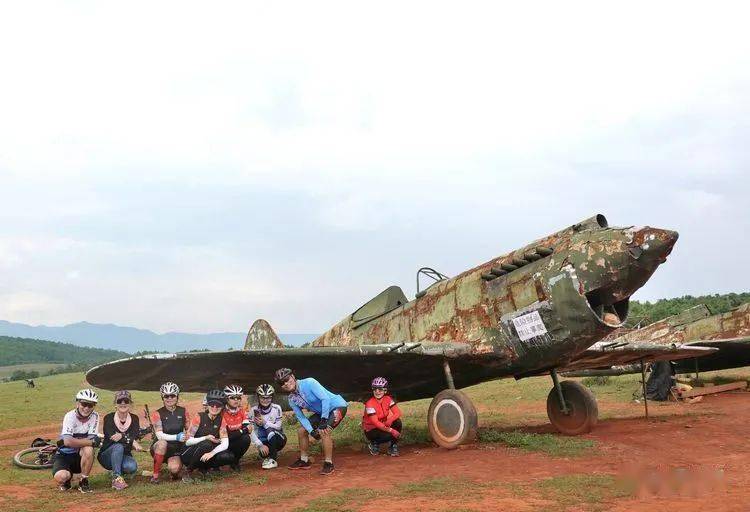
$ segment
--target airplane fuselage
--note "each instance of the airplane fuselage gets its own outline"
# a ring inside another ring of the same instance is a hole
[[[596,216],[505,255],[486,262],[455,277],[437,282],[413,301],[380,299],[379,305],[373,306],[369,303],[345,318],[313,342],[314,346],[344,346],[407,342],[451,342],[468,344],[472,355],[492,360],[492,373],[498,377],[532,374],[563,365],[576,355],[621,326],[627,317],[629,297],[645,283],[670,252],[678,233],[648,227],[609,228],[603,216]],[[385,290],[393,295],[401,292],[398,288]],[[360,310],[369,312],[364,317]]]

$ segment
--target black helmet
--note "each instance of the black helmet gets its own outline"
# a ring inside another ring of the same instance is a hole
[[[274,375],[274,379],[278,384],[282,385],[289,377],[293,375],[292,369],[287,368],[281,368],[276,371]]]
[[[212,402],[219,402],[223,405],[227,404],[226,403],[226,394],[220,389],[211,389],[206,395],[206,401],[209,405]]]

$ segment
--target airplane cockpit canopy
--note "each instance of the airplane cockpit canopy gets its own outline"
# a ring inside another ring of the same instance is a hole
[[[352,314],[351,319],[355,328],[369,321],[379,317],[407,303],[408,301],[401,288],[397,286],[390,286],[359,308]]]

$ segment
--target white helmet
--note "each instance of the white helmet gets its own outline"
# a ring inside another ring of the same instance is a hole
[[[94,403],[98,403],[98,397],[97,393],[90,389],[86,388],[79,391],[76,395],[75,400],[77,401],[81,400]]]
[[[162,384],[160,388],[160,393],[163,398],[166,395],[179,395],[179,388],[175,383],[171,382],[167,382]]]
[[[223,392],[224,390],[225,395],[230,396],[242,395],[243,394],[243,390],[241,386],[232,384],[234,385],[228,385],[224,388]]]
[[[256,393],[258,397],[265,398],[273,397],[274,393],[274,388],[269,384],[262,384],[256,389]]]

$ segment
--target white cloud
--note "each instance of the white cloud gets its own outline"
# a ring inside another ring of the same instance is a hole
[[[321,330],[393,280],[411,284],[413,267],[432,262],[450,274],[601,210],[615,223],[673,225],[683,230],[682,246],[693,231],[714,248],[725,241],[706,224],[750,217],[743,200],[748,190],[746,150],[750,53],[745,3],[700,4],[636,2],[620,7],[598,3],[464,3],[460,7],[430,3],[391,4],[230,2],[209,8],[197,2],[110,4],[53,3],[9,5],[0,21],[0,46],[15,49],[0,56],[4,79],[0,85],[0,219],[8,232],[0,241],[0,267],[31,278],[7,278],[16,319],[113,321],[160,329],[238,329],[255,316],[267,316],[288,330]],[[655,279],[651,293],[678,293],[690,268],[675,256],[669,282]],[[700,286],[706,292],[750,284],[711,267]]]

